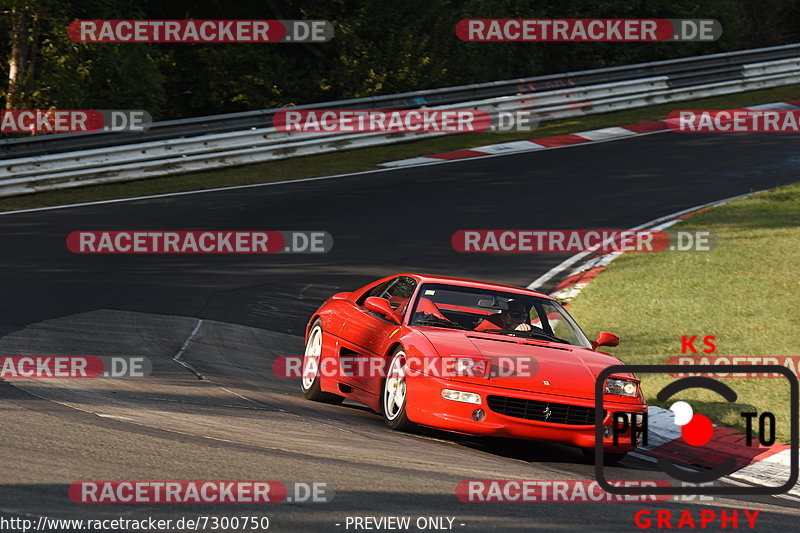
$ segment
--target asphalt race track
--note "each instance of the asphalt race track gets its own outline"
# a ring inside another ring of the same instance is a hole
[[[454,495],[455,484],[464,479],[592,479],[594,466],[583,463],[579,452],[567,448],[523,442],[489,442],[429,431],[416,436],[388,431],[380,417],[353,404],[336,407],[304,401],[297,382],[275,378],[270,367],[275,356],[301,354],[303,328],[311,312],[328,296],[395,272],[416,271],[470,277],[525,286],[566,256],[458,254],[450,247],[450,236],[458,229],[628,228],[669,213],[714,200],[799,180],[800,153],[795,136],[674,134],[668,132],[612,142],[333,178],[5,215],[0,217],[3,274],[0,354],[145,355],[153,361],[153,374],[145,379],[36,380],[1,383],[0,443],[4,459],[0,489],[0,512],[6,514],[79,518],[266,514],[275,531],[345,531],[346,516],[451,516],[464,531],[572,531],[590,524],[597,531],[636,530],[631,517],[639,509],[729,508],[762,510],[757,523],[764,530],[794,530],[800,513],[797,502],[775,498],[721,499],[711,502],[613,503],[462,503]],[[335,246],[328,255],[192,256],[72,255],[64,245],[69,231],[210,229],[325,230],[333,235]],[[69,500],[66,488],[76,480],[261,480],[327,482],[336,491],[332,502],[264,506],[196,505],[78,505]],[[652,479],[652,464],[631,457],[607,474],[610,478]],[[206,378],[202,380],[172,359],[177,354]]]

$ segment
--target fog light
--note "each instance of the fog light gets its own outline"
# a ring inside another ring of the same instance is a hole
[[[605,438],[609,438],[613,437],[613,428],[610,426],[604,426],[603,437]]]
[[[448,389],[442,389],[441,394],[443,398],[453,401],[476,404],[481,405],[481,399],[478,394]]]
[[[484,410],[482,409],[477,409],[473,411],[472,415],[472,419],[477,422],[480,422],[484,420],[486,415]]]

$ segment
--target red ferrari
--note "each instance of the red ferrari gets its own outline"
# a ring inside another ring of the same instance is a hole
[[[601,346],[616,346],[620,340],[613,334],[603,332],[591,343],[566,310],[553,298],[534,291],[509,286],[453,278],[404,273],[376,281],[357,290],[333,295],[314,313],[307,327],[300,388],[307,399],[337,404],[349,397],[382,414],[388,427],[405,431],[419,425],[467,434],[532,439],[578,446],[593,458],[595,441],[595,379],[602,370],[621,361],[596,349]],[[612,375],[605,381],[604,447],[607,461],[618,461],[635,446],[629,438],[620,438],[613,444],[611,412],[622,412],[631,417],[647,412],[639,381],[630,373]]]

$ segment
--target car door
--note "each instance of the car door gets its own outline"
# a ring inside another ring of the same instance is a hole
[[[392,336],[396,335],[400,326],[381,315],[365,308],[364,303],[367,297],[373,296],[387,299],[392,307],[399,313],[404,313],[408,302],[414,292],[417,282],[412,277],[400,276],[390,280],[366,294],[356,302],[356,309],[352,312],[342,328],[343,349],[340,353],[340,364],[350,369],[352,374],[341,381],[375,394],[379,394],[382,381],[382,372],[385,366],[385,350]]]

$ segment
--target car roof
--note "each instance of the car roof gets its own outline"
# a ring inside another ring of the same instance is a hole
[[[437,283],[477,288],[489,290],[500,290],[522,294],[535,296],[552,300],[553,298],[546,294],[529,289],[502,284],[469,279],[427,274],[411,273],[403,273],[397,275],[414,277],[421,283]]]

